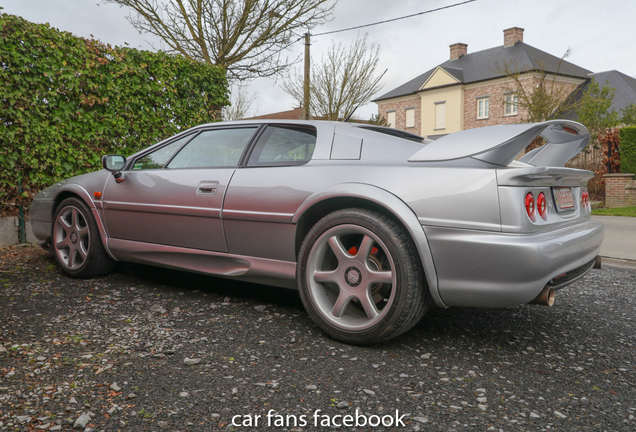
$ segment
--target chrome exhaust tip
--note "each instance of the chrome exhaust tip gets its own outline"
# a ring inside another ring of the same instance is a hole
[[[529,304],[533,304],[549,306],[553,306],[555,299],[555,290],[549,286],[545,286],[536,298],[529,302]]]

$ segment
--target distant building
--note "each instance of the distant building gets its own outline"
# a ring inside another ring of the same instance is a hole
[[[248,118],[244,118],[243,120],[263,119],[280,120],[300,120],[302,116],[303,112],[302,107],[291,110],[285,111],[267,114]],[[368,120],[361,120],[352,118],[348,121],[356,123],[368,123]],[[324,117],[314,117],[312,116],[311,120],[324,120]]]
[[[619,111],[625,101],[636,102],[636,80],[616,71],[594,74],[588,70],[524,43],[523,38],[524,29],[514,27],[504,30],[504,45],[468,54],[468,44],[457,43],[450,46],[450,59],[374,100],[378,107],[378,116],[386,118],[392,127],[411,132],[433,139],[461,130],[486,126],[521,122],[525,115],[524,108],[517,106],[517,96],[513,89],[513,81],[502,73],[506,66],[516,72],[521,73],[520,80],[529,89],[536,88],[542,72],[546,72],[550,81],[554,78],[556,84],[564,87],[567,96],[577,89],[583,89],[593,77],[603,87],[607,78],[621,88],[632,88],[632,93],[617,89],[613,107]]]
[[[612,101],[611,109],[619,113],[629,105],[636,102],[636,79],[615,70],[605,71],[606,72],[593,73],[589,75],[591,79],[580,85],[574,96],[574,100],[579,100],[587,89],[592,79],[602,87],[606,85],[615,89],[614,97]],[[577,120],[576,112],[571,112],[563,116],[567,119]]]
[[[252,117],[243,119],[245,120],[262,119],[288,120],[300,120],[304,109],[300,108],[296,108],[291,110],[274,113]]]

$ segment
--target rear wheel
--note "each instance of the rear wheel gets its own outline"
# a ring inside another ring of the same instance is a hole
[[[430,305],[431,298],[424,280],[423,270],[413,242],[404,229],[391,219],[379,213],[365,209],[345,209],[330,214],[317,223],[308,234],[301,248],[297,273],[301,297],[308,312],[317,324],[329,335],[344,342],[356,344],[374,344],[390,339],[408,330],[420,320]]]
[[[68,198],[61,202],[55,214],[52,236],[52,245],[56,260],[65,273],[72,277],[85,278],[106,274],[113,268],[114,260],[106,253],[101,240],[96,223],[87,205],[78,198]]]

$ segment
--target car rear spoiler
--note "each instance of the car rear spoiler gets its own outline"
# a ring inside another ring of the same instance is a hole
[[[590,138],[589,132],[586,127],[577,122],[565,120],[552,120],[538,123],[502,125],[465,130],[445,136],[427,145],[409,158],[409,162],[431,162],[455,160],[469,157],[501,166],[507,166],[535,139],[540,136],[547,140],[546,144],[525,154],[519,161],[535,166],[551,166],[560,167],[585,148]]]

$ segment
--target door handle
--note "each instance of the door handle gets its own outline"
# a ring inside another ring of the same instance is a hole
[[[216,193],[219,183],[218,181],[206,181],[199,183],[197,190],[197,195],[213,195]]]

